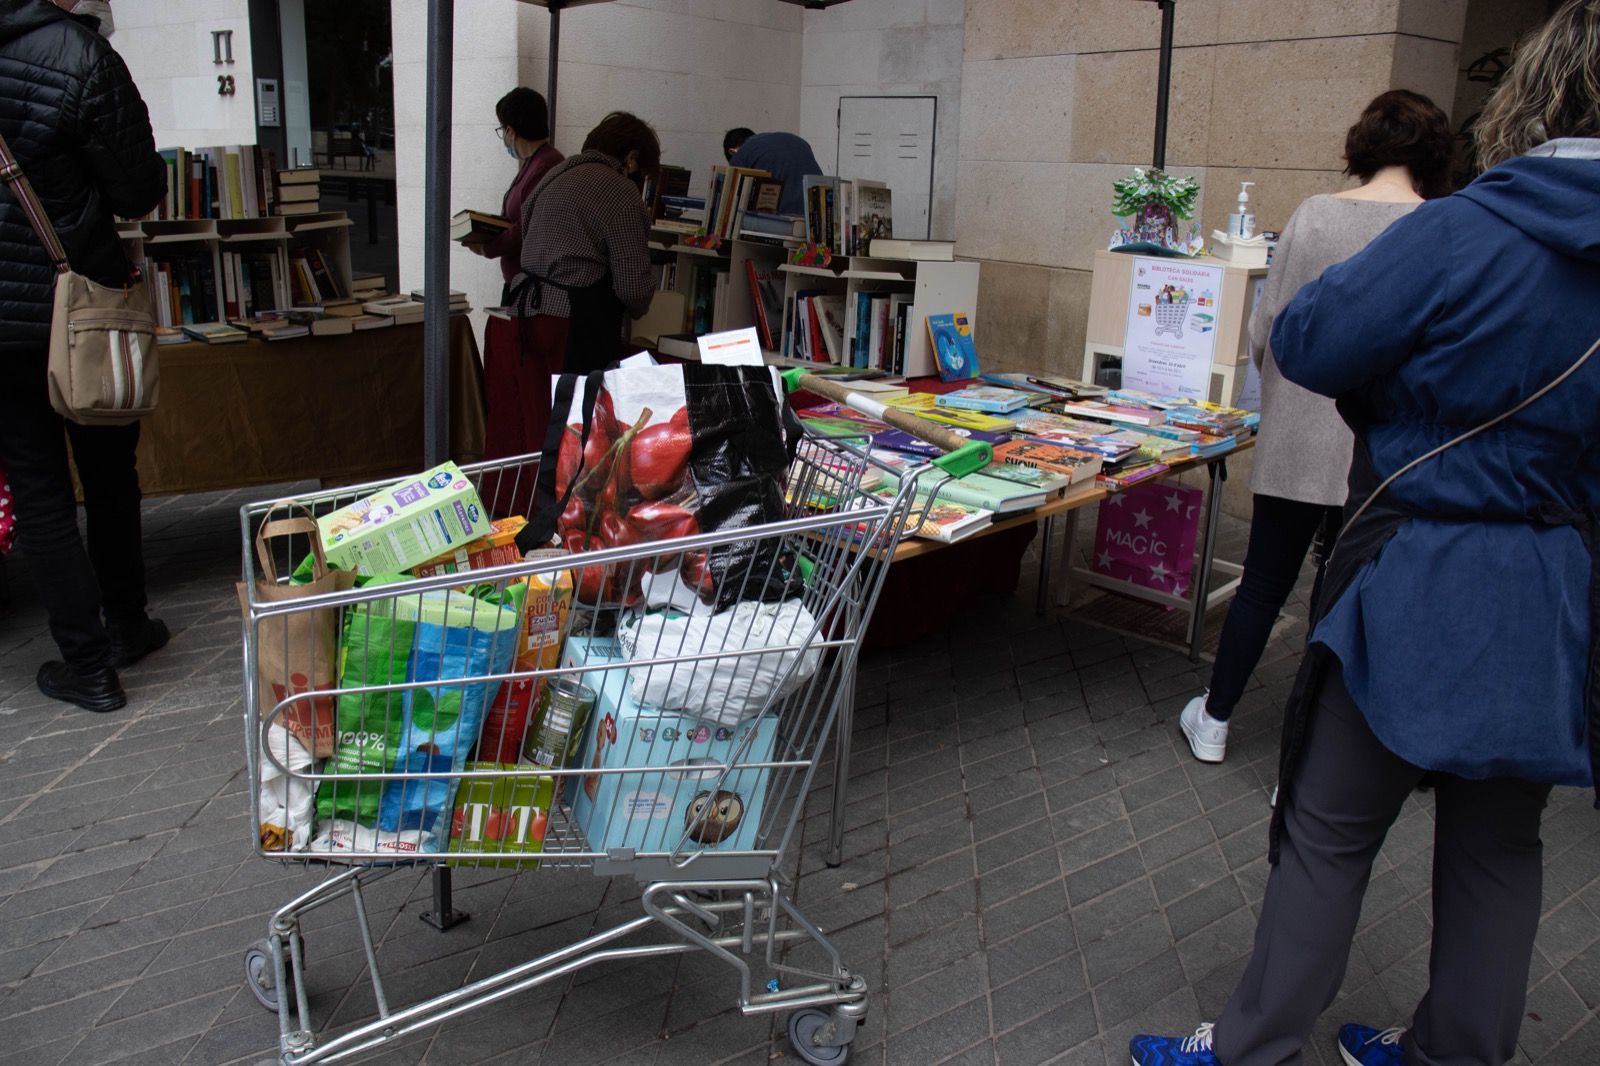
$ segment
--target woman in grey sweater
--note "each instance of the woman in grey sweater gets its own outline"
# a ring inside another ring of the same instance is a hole
[[[1262,418],[1251,481],[1254,509],[1243,578],[1224,625],[1209,689],[1187,703],[1179,723],[1197,760],[1220,763],[1225,757],[1229,720],[1314,542],[1318,545],[1318,572],[1339,526],[1354,439],[1331,401],[1283,379],[1268,349],[1273,320],[1303,285],[1356,253],[1426,198],[1446,195],[1454,142],[1446,115],[1425,96],[1399,89],[1378,95],[1349,130],[1345,144],[1346,173],[1361,180],[1360,187],[1336,194],[1312,196],[1298,207],[1279,239],[1264,291],[1250,322],[1251,355],[1261,375]]]

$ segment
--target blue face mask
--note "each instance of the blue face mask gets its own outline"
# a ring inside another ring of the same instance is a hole
[[[522,158],[518,152],[515,144],[508,144],[506,147],[506,151],[511,158],[520,162]]]

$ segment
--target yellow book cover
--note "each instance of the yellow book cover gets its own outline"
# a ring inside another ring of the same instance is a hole
[[[230,200],[226,218],[239,219],[246,217],[243,208],[243,190],[240,164],[241,158],[237,151],[226,152],[226,177]]]

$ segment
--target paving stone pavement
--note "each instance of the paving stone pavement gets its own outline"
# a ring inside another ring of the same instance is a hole
[[[1133,1031],[1184,1033],[1216,1014],[1243,965],[1266,876],[1267,795],[1275,776],[1277,719],[1304,637],[1304,598],[1293,601],[1236,717],[1228,762],[1208,767],[1191,760],[1174,725],[1180,707],[1205,679],[1182,655],[1058,618],[1035,619],[1030,596],[997,597],[942,636],[862,661],[844,866],[823,865],[825,792],[809,803],[797,898],[872,987],[871,1012],[851,1061],[881,1065],[955,1063],[1121,1066]],[[236,493],[147,501],[147,535],[153,607],[174,629],[173,645],[125,674],[131,706],[117,714],[95,716],[40,699],[30,679],[53,650],[23,565],[11,565],[12,608],[0,625],[0,1065],[258,1063],[275,1054],[277,1025],[242,986],[242,949],[264,933],[267,914],[320,877],[253,858],[242,767],[239,636],[234,591],[240,545]],[[384,1063],[761,1064],[790,1055],[781,1023],[732,1010],[733,974],[704,955],[596,968],[408,1038],[373,1058]],[[369,896],[392,1001],[445,989],[585,936],[597,924],[637,913],[637,887],[574,873],[458,873],[458,902],[473,920],[442,936],[417,921],[429,882],[408,870],[378,881]],[[1546,905],[1518,1062],[1600,1063],[1600,822],[1583,793],[1558,790],[1546,818]],[[1424,988],[1428,957],[1431,804],[1426,794],[1411,800],[1378,860],[1341,996],[1308,1050],[1309,1063],[1335,1064],[1331,1035],[1340,1020],[1402,1023]],[[345,910],[331,906],[307,918],[308,993],[321,1024],[337,1027],[373,1015],[357,930]],[[1237,550],[1243,528],[1228,522],[1226,542]]]

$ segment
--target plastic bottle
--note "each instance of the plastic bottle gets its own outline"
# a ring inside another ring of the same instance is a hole
[[[1255,182],[1243,181],[1235,213],[1230,214],[1228,224],[1228,237],[1236,239],[1250,239],[1255,234],[1255,217],[1250,206],[1248,190]]]

